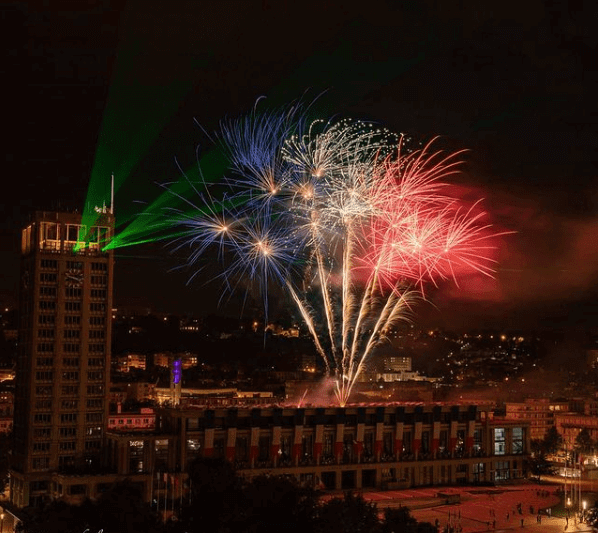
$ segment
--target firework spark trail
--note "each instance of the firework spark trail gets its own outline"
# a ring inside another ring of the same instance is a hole
[[[455,282],[463,270],[492,275],[488,229],[475,205],[467,209],[448,194],[442,180],[457,171],[459,153],[447,155],[431,151],[431,143],[416,151],[408,151],[399,137],[371,124],[347,120],[334,123],[317,121],[306,127],[299,108],[289,108],[278,113],[252,114],[245,118],[223,122],[218,137],[231,159],[231,174],[219,186],[222,198],[216,201],[207,184],[194,214],[173,217],[173,223],[183,227],[186,236],[178,243],[191,246],[189,264],[194,265],[211,246],[217,248],[223,268],[219,276],[228,292],[244,283],[255,284],[262,294],[267,321],[268,288],[274,283],[286,290],[297,308],[329,373],[335,377],[337,401],[344,406],[373,349],[384,340],[387,332],[401,320],[408,320],[415,300],[424,297],[424,283],[452,278]]]

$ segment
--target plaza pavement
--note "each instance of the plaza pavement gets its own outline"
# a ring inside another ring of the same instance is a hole
[[[525,483],[513,485],[504,485],[493,487],[477,487],[473,486],[453,487],[431,487],[392,491],[366,491],[360,492],[366,500],[375,502],[381,512],[388,507],[396,507],[403,505],[410,508],[412,515],[419,521],[434,523],[438,520],[440,531],[444,531],[448,523],[452,525],[458,530],[457,526],[461,526],[463,533],[525,531],[554,533],[559,532],[593,532],[592,526],[585,524],[579,524],[571,517],[567,523],[567,518],[542,515],[540,524],[538,520],[538,510],[551,508],[559,504],[561,499],[557,492],[559,485]],[[459,495],[460,503],[446,504],[446,499],[438,497],[438,493],[449,495]],[[517,504],[521,504],[522,513],[518,513]],[[533,506],[534,513],[529,512]]]

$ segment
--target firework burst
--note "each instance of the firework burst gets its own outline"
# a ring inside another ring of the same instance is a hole
[[[401,138],[375,125],[359,121],[315,122],[308,126],[296,108],[277,113],[253,114],[245,118],[223,122],[218,136],[231,160],[230,175],[217,186],[205,184],[199,199],[185,200],[195,206],[194,213],[178,213],[172,220],[184,232],[177,245],[190,247],[189,264],[194,266],[207,249],[217,248],[222,265],[221,277],[226,292],[255,283],[261,292],[267,315],[268,289],[274,283],[286,291],[304,321],[329,374],[334,379],[338,404],[345,405],[369,355],[399,321],[409,320],[413,304],[424,296],[424,284],[450,278],[455,280],[463,270],[492,274],[487,227],[481,221],[483,214],[462,207],[457,199],[450,197],[442,180],[458,170],[458,154],[432,153],[430,145],[415,151],[406,151]]]

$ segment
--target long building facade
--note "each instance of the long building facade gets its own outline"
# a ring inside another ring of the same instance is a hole
[[[190,465],[199,457],[221,458],[230,461],[241,475],[249,477],[266,473],[292,475],[301,482],[325,489],[398,488],[428,485],[499,482],[526,476],[524,460],[529,451],[529,425],[503,420],[492,420],[490,406],[459,404],[412,404],[344,407],[311,407],[305,408],[275,407],[192,409],[158,409],[155,433],[149,434],[107,433],[108,460],[119,476],[132,476],[145,486],[147,498],[179,498],[184,494]]]
[[[91,471],[100,467],[102,446],[108,411],[107,393],[109,388],[113,259],[112,253],[102,250],[113,234],[114,216],[104,208],[90,228],[83,225],[81,215],[76,213],[37,212],[22,233],[19,347],[17,366],[14,425],[14,442],[10,481],[11,502],[17,507],[40,504],[47,493],[52,476],[72,471]]]

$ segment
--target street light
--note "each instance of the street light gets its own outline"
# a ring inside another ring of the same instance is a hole
[[[4,517],[5,515],[3,511],[1,514],[0,512],[0,533],[2,533],[3,529],[3,523]]]

